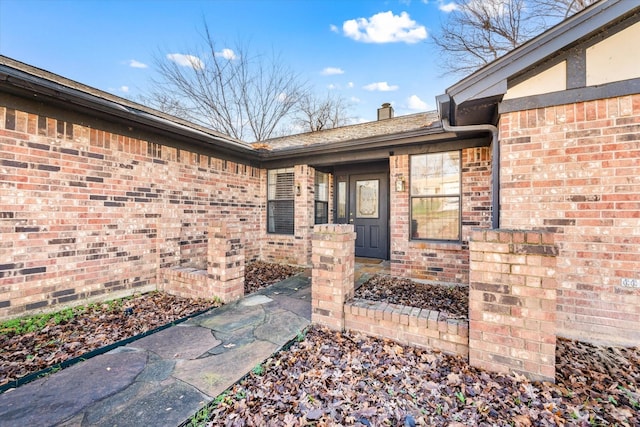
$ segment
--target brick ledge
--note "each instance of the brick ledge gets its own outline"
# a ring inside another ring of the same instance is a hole
[[[388,338],[402,343],[439,350],[449,354],[453,354],[468,357],[469,349],[469,323],[467,318],[449,318],[447,314],[439,311],[363,299],[354,299],[346,302],[344,306],[345,322],[345,328],[384,338]]]

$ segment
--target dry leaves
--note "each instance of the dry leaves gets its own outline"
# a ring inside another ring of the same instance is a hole
[[[464,286],[450,286],[419,283],[406,279],[382,275],[375,275],[356,290],[354,298],[358,298],[379,301],[384,301],[389,303],[440,311],[449,314],[449,317],[455,317],[468,318],[468,288]]]
[[[69,320],[64,320],[57,324],[52,320],[40,331],[15,335],[11,333],[0,333],[0,386],[19,378],[116,342],[151,330],[194,313],[214,307],[216,304],[211,301],[182,298],[159,292],[153,292],[117,302],[92,304],[86,307],[80,314]]]
[[[302,271],[302,268],[286,265],[273,263],[269,263],[261,261],[255,261],[245,265],[245,294],[250,294],[277,282],[281,281]]]
[[[614,366],[602,367],[601,359],[594,355],[599,349],[576,353],[584,344],[563,340],[558,343],[558,371],[573,374],[558,374],[557,385],[546,383],[530,383],[523,376],[494,374],[470,367],[465,359],[369,337],[359,333],[341,333],[314,326],[303,340],[265,362],[262,367],[234,386],[211,407],[209,426],[256,426],[263,425],[292,426],[310,425],[323,426],[346,425],[383,426],[548,426],[567,425],[580,426],[599,425],[640,426],[640,411],[638,383],[640,376],[639,349],[613,350],[619,356]],[[585,361],[580,355],[591,354],[591,360]],[[596,392],[597,385],[602,385],[602,392]]]
[[[82,355],[94,350],[151,330],[192,314],[220,305],[211,301],[182,298],[163,293],[154,292],[129,299],[117,304],[100,303],[92,305],[81,315],[69,321],[64,321],[58,324],[51,322],[41,331],[15,335],[0,332],[0,386],[30,374]],[[303,270],[295,267],[257,261],[248,264],[245,268],[245,285],[246,293],[250,293],[291,276]]]

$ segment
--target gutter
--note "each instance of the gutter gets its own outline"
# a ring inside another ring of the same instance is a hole
[[[481,131],[490,133],[492,138],[491,142],[492,154],[492,168],[491,172],[492,180],[492,206],[491,219],[492,229],[498,229],[500,226],[499,222],[500,214],[500,150],[498,136],[498,130],[496,126],[489,124],[470,125],[460,126],[451,126],[448,118],[441,118],[443,129],[447,132],[465,133],[472,132],[477,132]]]

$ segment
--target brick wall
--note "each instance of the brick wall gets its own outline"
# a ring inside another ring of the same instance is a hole
[[[411,241],[409,237],[410,229],[410,193],[409,188],[410,164],[410,155],[391,156],[390,161],[391,192],[390,217],[391,243],[391,274],[399,276],[453,283],[468,284],[469,270],[468,242],[472,227],[491,227],[491,164],[489,147],[462,149],[462,241],[457,243],[444,243],[421,241]],[[400,176],[406,180],[406,189],[402,192],[396,192],[395,183]]]
[[[207,227],[210,222],[222,219],[239,223],[246,237],[245,256],[247,261],[259,258],[265,236],[265,170],[217,158],[214,153],[189,149],[161,136],[60,110],[47,110],[41,105],[29,105],[5,95],[0,110],[0,272],[0,318],[18,315],[30,310],[46,309],[55,304],[72,304],[89,297],[103,297],[116,291],[129,292],[156,288],[156,268],[182,265],[206,268]]]
[[[640,340],[640,289],[631,287],[640,282],[640,94],[504,114],[500,117],[501,160],[501,227],[549,230],[555,232],[560,249],[558,264],[558,322],[559,334],[566,337],[625,345],[636,345]]]
[[[491,230],[474,230],[470,244],[471,266],[469,304],[469,360],[471,365],[498,372],[519,371],[534,380],[554,381],[555,375],[556,316],[556,258],[558,250],[554,243],[554,233],[535,231]]]
[[[374,336],[391,339],[398,342],[410,345],[439,350],[451,354],[467,357],[469,353],[469,322],[465,319],[448,318],[446,314],[433,310],[365,300],[355,300],[346,304],[344,308],[345,314],[344,329],[356,330]]]

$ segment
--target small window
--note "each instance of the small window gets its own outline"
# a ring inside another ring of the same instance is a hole
[[[268,182],[267,221],[269,233],[286,234],[294,234],[294,168],[285,168],[285,169],[268,170]]]
[[[347,182],[340,180],[337,184],[337,198],[336,196],[337,204],[337,219],[339,223],[346,222],[347,214],[346,215],[347,201]],[[342,176],[341,179],[345,179]]]
[[[323,224],[328,223],[328,210],[329,188],[329,174],[317,171],[315,172],[315,195],[314,200],[315,210],[315,224]]]
[[[461,234],[461,160],[459,151],[417,155],[411,156],[411,239],[417,239],[447,241],[459,241]]]

